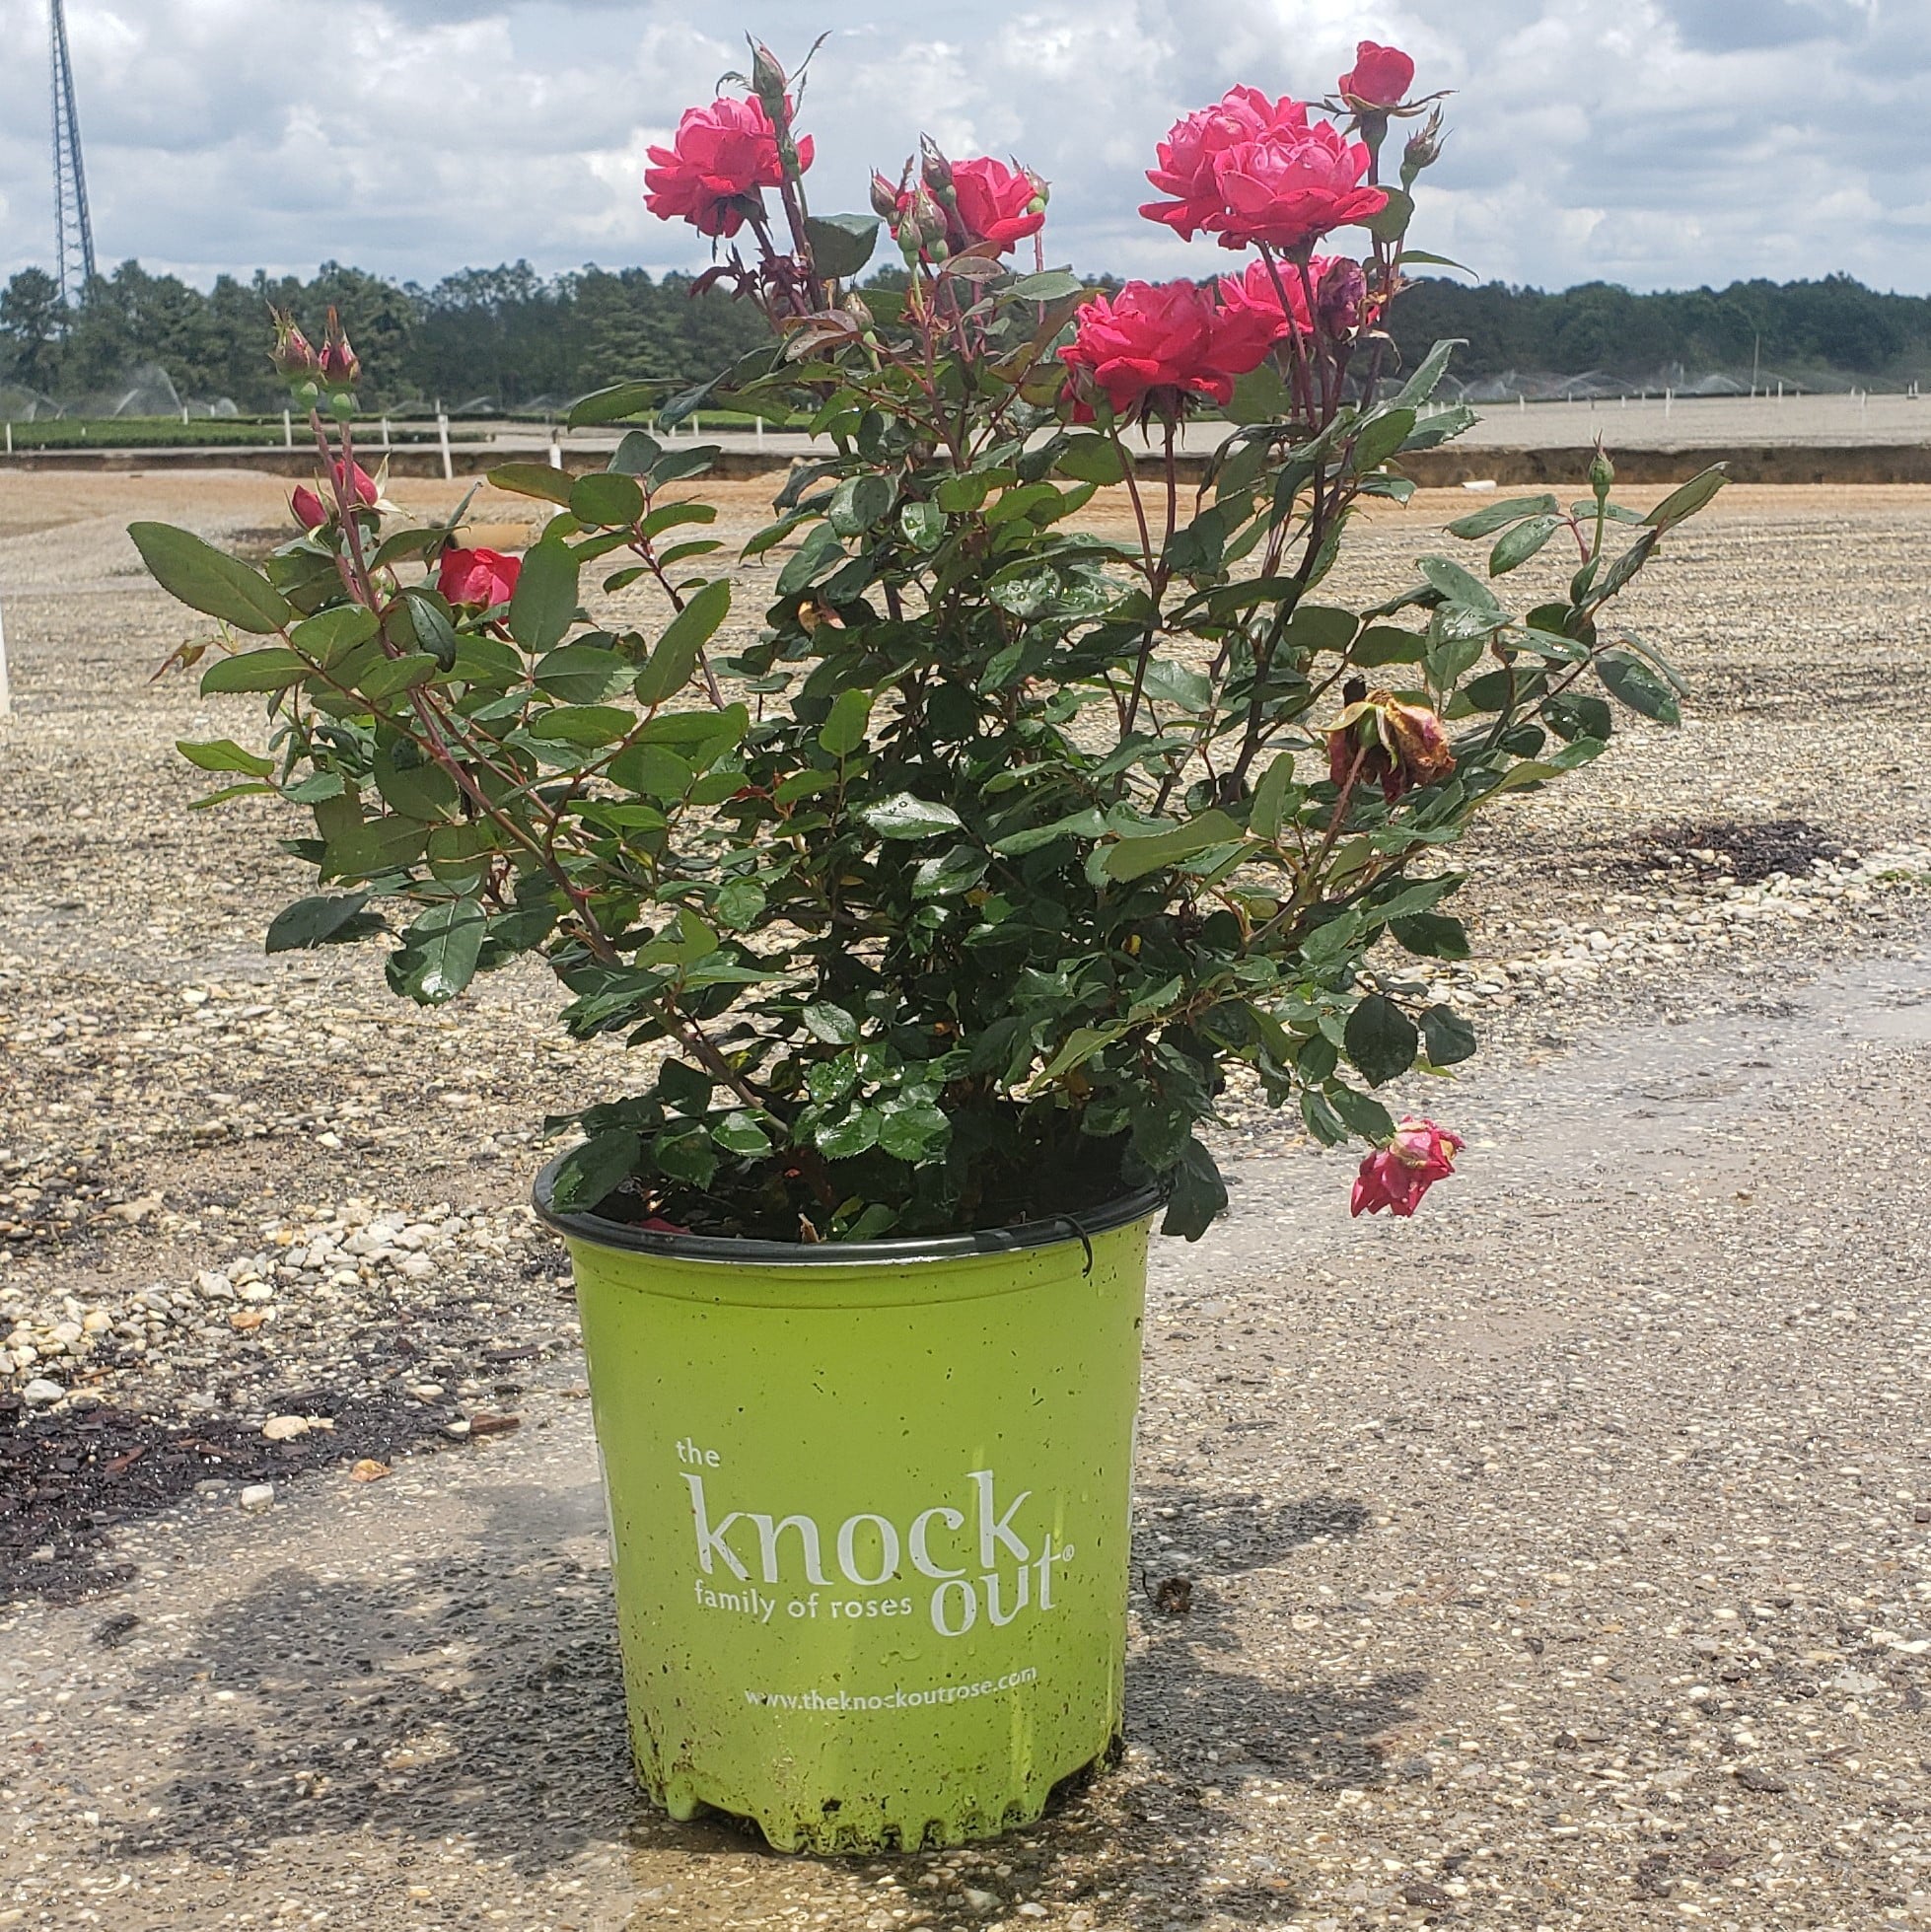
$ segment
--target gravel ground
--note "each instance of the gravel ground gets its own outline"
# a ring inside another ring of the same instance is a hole
[[[1861,1927],[1931,1922],[1925,1844],[1931,1478],[1922,1438],[1930,963],[1921,769],[1931,491],[1734,491],[1669,554],[1632,615],[1680,654],[1697,686],[1683,732],[1641,731],[1559,794],[1512,803],[1470,853],[1478,956],[1452,985],[1494,1041],[1466,1080],[1419,1098],[1470,1137],[1463,1173],[1412,1224],[1348,1223],[1345,1161],[1238,1107],[1224,1135],[1236,1211],[1196,1248],[1158,1245],[1148,1359],[1129,1758],[1036,1829],[972,1855],[815,1866],[651,1817],[626,1785],[595,1467],[563,1259],[520,1204],[536,1154],[528,1123],[621,1077],[601,1051],[551,1038],[536,976],[493,979],[459,1022],[391,1003],[372,953],[262,960],[265,911],[302,883],[257,813],[200,816],[171,741],[245,729],[243,706],[144,678],[193,621],[141,584],[120,525],[158,513],[242,540],[273,527],[278,496],[261,478],[0,477],[0,572],[18,711],[0,735],[0,1610],[13,1682],[0,1685],[0,1926],[1262,1926]],[[1396,584],[1458,492],[1377,523],[1350,588]],[[1192,1585],[1183,1614],[1154,1608],[1174,1577]]]

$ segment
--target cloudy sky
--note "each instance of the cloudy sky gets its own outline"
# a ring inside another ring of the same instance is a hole
[[[304,269],[328,256],[423,281],[464,264],[696,266],[704,245],[649,219],[638,200],[645,151],[743,55],[722,25],[735,17],[792,60],[827,23],[836,28],[814,66],[805,115],[820,144],[812,190],[820,211],[862,206],[869,163],[894,169],[922,126],[953,152],[1016,153],[1054,182],[1050,255],[1096,271],[1206,273],[1213,249],[1184,247],[1135,216],[1154,143],[1174,117],[1238,82],[1318,96],[1364,36],[1405,45],[1420,61],[1420,86],[1451,88],[1454,131],[1412,239],[1490,277],[1553,287],[1599,277],[1646,288],[1848,271],[1880,287],[1931,293],[1931,0],[67,0],[98,253],[106,264],[131,255],[204,283],[222,269]],[[0,275],[51,254],[44,0],[0,1]]]

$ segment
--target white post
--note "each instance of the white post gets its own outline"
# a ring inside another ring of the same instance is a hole
[[[1670,416],[1673,407],[1674,394],[1672,389],[1666,388],[1664,398],[1666,419]]]
[[[754,439],[755,447],[761,451],[764,444],[764,420],[760,414],[754,420]]]
[[[390,419],[385,415],[381,420],[381,441],[383,449],[390,449],[392,440]]]
[[[10,420],[5,425],[5,444],[7,456],[11,457],[13,453],[13,426]]]
[[[292,450],[294,446],[291,412],[285,408],[283,412],[284,442],[284,448]]]
[[[188,423],[189,419],[189,413],[187,404],[183,403],[181,407],[181,420],[184,425]]]
[[[552,426],[549,444],[549,464],[552,468],[560,470],[564,467],[561,450],[556,431]]]
[[[437,420],[442,467],[445,480],[453,479],[453,464],[449,431],[449,420],[447,414],[439,410]]]
[[[11,717],[11,701],[4,625],[4,613],[0,610],[0,721]]]

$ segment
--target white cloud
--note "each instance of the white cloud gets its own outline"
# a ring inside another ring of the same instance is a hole
[[[1050,252],[1090,268],[1169,274],[1215,265],[1211,247],[1185,248],[1134,216],[1154,143],[1172,119],[1237,81],[1318,95],[1364,36],[1403,43],[1421,62],[1423,85],[1454,87],[1451,141],[1429,182],[1417,240],[1493,277],[1552,285],[1599,277],[1651,287],[1849,270],[1880,285],[1931,291],[1931,165],[1917,106],[1931,80],[1931,6],[1865,0],[934,0],[843,18],[814,66],[805,108],[820,149],[811,186],[819,206],[862,206],[870,166],[894,170],[924,125],[954,149],[1016,152],[1055,183]],[[67,0],[99,254],[206,278],[221,268],[308,268],[328,255],[415,279],[522,255],[550,270],[586,260],[695,267],[704,245],[650,220],[639,200],[644,151],[745,52],[712,0]],[[29,57],[0,71],[0,274],[50,255],[43,63]],[[747,23],[793,58],[838,11],[817,0],[746,0]],[[43,0],[0,0],[0,45],[33,51],[44,45]]]

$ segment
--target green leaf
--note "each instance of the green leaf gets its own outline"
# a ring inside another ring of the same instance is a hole
[[[1106,850],[1105,871],[1112,880],[1129,881],[1161,868],[1177,864],[1216,844],[1240,840],[1243,830],[1227,813],[1216,808],[1208,810],[1194,819],[1153,834],[1122,838]]]
[[[296,623],[289,634],[291,644],[306,657],[327,669],[335,665],[351,651],[375,635],[381,624],[376,612],[360,605],[340,605]]]
[[[1392,920],[1391,928],[1399,944],[1407,951],[1420,957],[1460,960],[1468,958],[1470,950],[1466,928],[1460,920],[1444,913],[1421,912]]]
[[[1507,613],[1487,586],[1459,564],[1446,557],[1432,555],[1422,558],[1419,566],[1424,577],[1452,605],[1463,607],[1484,624],[1499,626],[1507,621]]]
[[[1395,1122],[1388,1109],[1371,1096],[1342,1085],[1328,1089],[1326,1097],[1334,1113],[1342,1120],[1348,1130],[1370,1141],[1387,1141],[1395,1132]]]
[[[1097,838],[1103,836],[1107,828],[1105,818],[1096,808],[1087,808],[1046,823],[1006,834],[993,842],[992,850],[1004,856],[1020,857],[1064,837]]]
[[[585,642],[562,645],[544,655],[532,670],[532,680],[548,695],[568,704],[594,704],[613,695],[630,681],[635,668],[618,652]]]
[[[586,527],[626,528],[637,523],[644,514],[643,490],[631,475],[606,471],[587,474],[577,479],[569,488],[567,500],[571,514]]]
[[[1420,1021],[1426,1058],[1435,1066],[1446,1067],[1467,1059],[1477,1050],[1477,1038],[1473,1025],[1445,1005],[1436,1003],[1425,1010]]]
[[[381,701],[427,682],[436,676],[440,668],[435,657],[426,653],[411,653],[395,658],[382,658],[357,680],[357,688],[372,701]]]
[[[1083,294],[1086,286],[1078,276],[1063,268],[1037,272],[1021,277],[1002,293],[1012,298],[1028,302],[1048,303]]]
[[[893,480],[885,475],[869,471],[842,480],[826,509],[827,523],[841,537],[855,537],[881,522],[891,511],[897,495]]]
[[[751,1114],[743,1110],[736,1110],[711,1127],[711,1138],[727,1152],[742,1158],[752,1159],[768,1153],[773,1145],[770,1136]]]
[[[873,693],[861,688],[852,688],[840,692],[833,702],[819,735],[819,744],[829,755],[842,759],[857,750],[864,741],[874,700]]]
[[[807,1004],[801,1009],[801,1017],[808,1031],[818,1039],[826,1044],[849,1045],[858,1040],[860,1028],[858,1019],[845,1009],[829,1002],[820,1001]]]
[[[1162,1235],[1198,1240],[1228,1205],[1227,1187],[1211,1155],[1201,1141],[1189,1136],[1180,1150],[1179,1162],[1169,1178],[1168,1207],[1162,1223]]]
[[[403,934],[403,946],[387,962],[387,974],[392,990],[425,1005],[439,1005],[457,996],[469,982],[475,970],[487,917],[483,907],[474,899],[461,898],[430,906]]]
[[[1542,549],[1559,529],[1565,528],[1563,520],[1556,516],[1538,516],[1523,522],[1501,536],[1491,549],[1487,565],[1490,578],[1505,574],[1531,559]]]
[[[1508,525],[1533,516],[1553,516],[1559,514],[1559,506],[1554,494],[1545,492],[1538,495],[1503,499],[1447,525],[1448,534],[1461,538],[1475,539],[1489,536]]]
[[[1466,345],[1465,338],[1445,338],[1436,342],[1394,399],[1396,404],[1419,410],[1432,396],[1447,369],[1455,348]]]
[[[817,271],[822,278],[849,279],[861,273],[876,248],[880,222],[875,215],[839,214],[807,218],[806,232]]]
[[[1612,715],[1607,701],[1592,695],[1572,691],[1549,699],[1541,708],[1540,714],[1554,731],[1567,742],[1585,738],[1608,742],[1612,730]]]
[[[1359,1001],[1347,1018],[1343,1038],[1349,1057],[1372,1086],[1379,1086],[1410,1070],[1414,1063],[1420,1040],[1414,1024],[1390,998],[1372,993]]]
[[[920,862],[914,872],[912,890],[914,898],[939,898],[969,891],[981,881],[989,868],[989,855],[970,846],[956,845],[944,852]]]
[[[1681,724],[1681,711],[1673,691],[1650,668],[1629,652],[1616,649],[1601,652],[1594,661],[1599,678],[1611,694],[1629,708],[1650,719],[1673,727]]]
[[[269,692],[286,689],[314,672],[313,664],[295,652],[280,646],[270,646],[216,660],[203,675],[198,687],[203,695]]]
[[[256,777],[267,777],[275,770],[274,760],[247,751],[232,740],[223,739],[209,742],[177,741],[176,750],[193,764],[204,770],[238,772]]]
[[[951,1122],[943,1110],[931,1103],[916,1103],[884,1110],[878,1131],[878,1143],[884,1152],[895,1159],[911,1164],[932,1160],[943,1154],[951,1139]]]
[[[531,653],[545,653],[561,642],[576,612],[579,593],[579,561],[561,540],[545,539],[531,545],[524,555],[521,572],[508,610],[508,627],[516,642]]]
[[[150,573],[170,594],[190,608],[251,634],[268,634],[285,627],[295,616],[294,609],[257,570],[216,549],[188,532],[160,523],[138,521],[127,528]]]
[[[546,464],[523,462],[500,465],[487,472],[487,479],[492,485],[515,494],[546,500],[567,508],[571,502],[573,487],[572,479],[566,471]]]
[[[1196,715],[1207,707],[1212,697],[1212,682],[1204,674],[1174,662],[1155,659],[1147,667],[1143,687],[1147,695],[1159,701],[1179,706],[1185,711]]]
[[[643,1148],[639,1134],[628,1129],[610,1129],[594,1135],[564,1155],[553,1182],[552,1203],[557,1210],[568,1213],[587,1213],[593,1211],[624,1181],[637,1174]]]
[[[647,476],[663,453],[662,446],[645,431],[633,429],[624,433],[607,465],[608,473],[630,476]]]
[[[859,816],[881,837],[894,840],[916,840],[963,828],[959,816],[949,807],[901,792],[862,812]]]
[[[1274,756],[1255,788],[1249,812],[1249,830],[1253,836],[1270,841],[1278,837],[1281,828],[1287,790],[1292,781],[1295,762],[1293,753],[1284,751]]]
[[[637,701],[648,708],[663,703],[688,683],[704,645],[721,625],[731,607],[731,580],[719,578],[700,587],[666,628],[643,671],[638,674],[633,686]]]
[[[632,381],[615,385],[593,393],[579,399],[569,411],[567,426],[571,428],[613,422],[648,413],[664,391],[664,383]]]
[[[531,736],[543,741],[564,743],[587,748],[600,747],[622,739],[636,722],[634,715],[621,707],[603,705],[558,706],[538,714],[528,727]]]
[[[1728,480],[1726,465],[1718,464],[1704,470],[1675,490],[1647,514],[1643,522],[1660,532],[1667,530],[1694,514],[1707,504]]]
[[[1271,364],[1264,362],[1235,380],[1231,400],[1224,412],[1236,424],[1244,425],[1287,420],[1293,415],[1293,394]]]
[[[1392,407],[1368,418],[1359,428],[1349,458],[1350,466],[1358,474],[1373,470],[1400,451],[1415,426],[1415,411],[1410,407]]]
[[[290,905],[275,916],[266,932],[264,952],[271,955],[296,950],[303,950],[356,936],[370,927],[354,930],[371,894],[363,893],[345,895],[306,897]],[[379,929],[381,921],[373,921],[372,926]]]
[[[1117,446],[1108,437],[1089,433],[1068,438],[1054,460],[1054,468],[1060,473],[1076,480],[1108,485],[1121,483],[1126,473],[1126,464]]]
[[[1388,198],[1385,207],[1362,223],[1376,239],[1384,241],[1400,241],[1412,219],[1414,208],[1412,197],[1400,188],[1390,187],[1385,190]]]
[[[815,1130],[814,1138],[819,1149],[830,1159],[847,1159],[861,1155],[877,1144],[883,1119],[876,1109],[862,1108],[840,1120],[822,1125]]]

